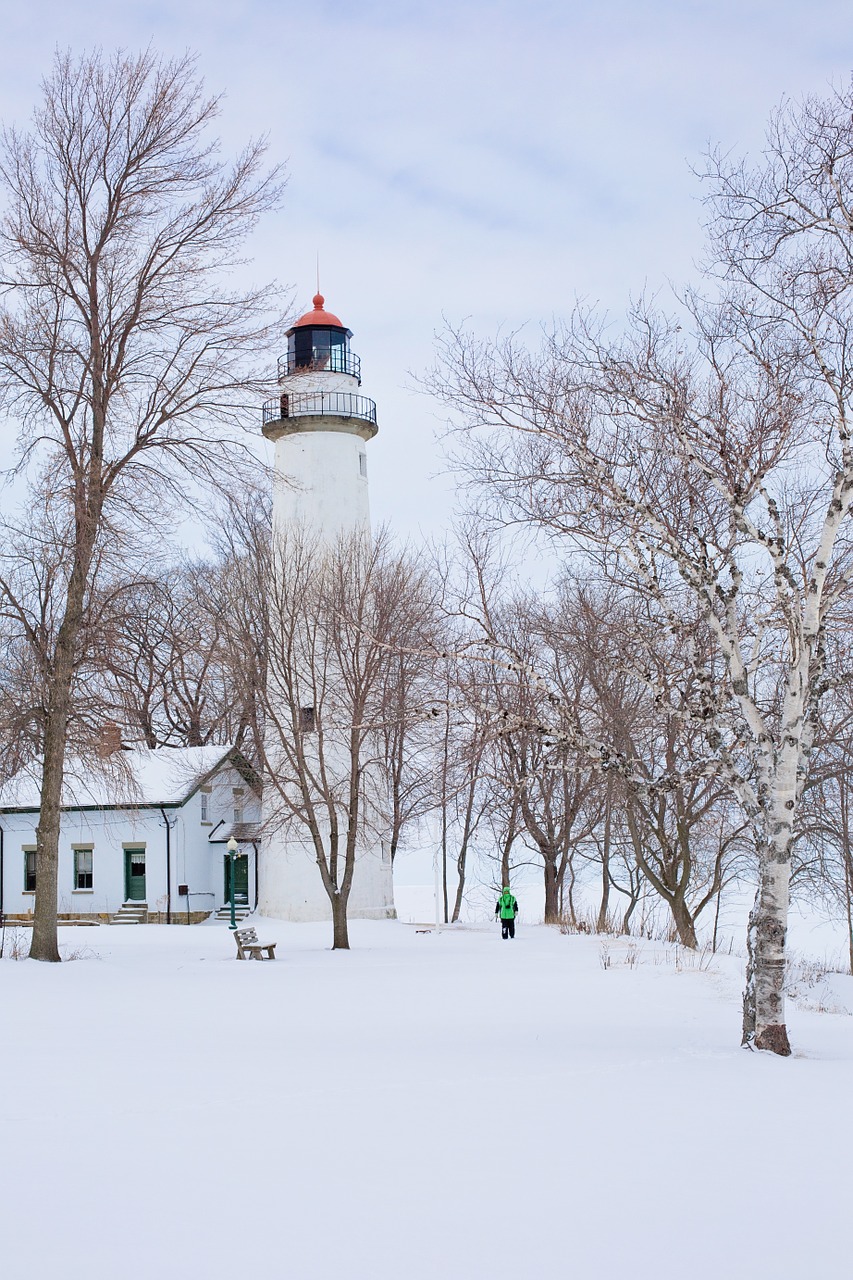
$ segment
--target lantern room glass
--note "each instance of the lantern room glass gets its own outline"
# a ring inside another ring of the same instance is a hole
[[[349,372],[348,357],[348,336],[346,330],[326,327],[303,326],[297,328],[290,334],[288,344],[288,365],[292,371],[301,369],[328,370],[334,372]]]

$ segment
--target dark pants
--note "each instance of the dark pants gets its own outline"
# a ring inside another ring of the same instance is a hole
[[[514,939],[515,933],[515,921],[514,917],[509,919],[501,919],[502,933],[502,938],[505,939],[509,938]]]

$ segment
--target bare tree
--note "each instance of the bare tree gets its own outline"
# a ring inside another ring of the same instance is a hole
[[[463,412],[474,436],[468,464],[478,480],[500,496],[507,515],[529,521],[597,556],[608,574],[640,595],[661,629],[679,633],[686,602],[712,636],[715,662],[696,649],[691,656],[695,693],[685,711],[704,729],[705,753],[673,773],[664,767],[651,777],[617,750],[612,752],[570,727],[570,738],[651,797],[710,773],[727,779],[755,833],[761,868],[759,892],[749,931],[751,959],[744,1005],[744,1041],[784,1054],[790,1051],[784,1023],[784,944],[793,825],[812,746],[815,707],[823,691],[823,649],[828,615],[847,589],[850,546],[845,519],[853,496],[853,457],[847,448],[846,403],[825,391],[836,375],[809,358],[779,326],[761,323],[755,307],[692,304],[693,343],[688,345],[679,325],[640,307],[625,341],[609,344],[587,317],[551,336],[535,355],[514,341],[490,346],[456,333],[445,348],[444,395]],[[848,339],[843,315],[834,329],[841,343]]]
[[[4,743],[3,774],[8,777],[43,754],[51,684],[53,655],[61,622],[60,608],[69,565],[68,515],[44,493],[36,505],[37,491],[30,491],[35,504],[18,524],[8,512],[4,522],[5,543],[2,554],[3,589],[0,593],[0,628],[5,658],[0,696]],[[98,759],[104,726],[115,718],[115,701],[106,676],[112,644],[112,622],[135,585],[134,566],[127,558],[117,563],[113,541],[107,536],[98,544],[93,587],[86,595],[81,620],[79,654],[66,730],[66,746],[80,761]]]
[[[827,631],[850,586],[851,550],[848,518],[853,502],[853,448],[850,429],[853,321],[853,88],[784,108],[772,120],[761,164],[755,169],[713,155],[708,170],[712,270],[721,291],[708,302],[689,295],[684,315],[671,320],[642,305],[634,309],[626,338],[613,340],[589,316],[550,336],[535,355],[513,340],[490,347],[455,334],[446,345],[445,392],[474,428],[486,424],[500,435],[501,451],[476,431],[468,463],[503,501],[505,515],[531,522],[599,557],[612,573],[641,593],[667,628],[683,592],[711,634],[722,662],[722,678],[697,661],[697,717],[707,724],[708,768],[726,776],[754,831],[760,879],[748,933],[749,961],[744,1002],[743,1042],[784,1054],[790,1053],[784,1014],[785,945],[792,855],[798,810],[809,769],[819,704],[824,692]]]
[[[571,617],[580,619],[589,652],[589,685],[595,690],[600,734],[625,759],[633,761],[630,783],[623,786],[625,827],[638,866],[653,891],[666,905],[679,941],[690,948],[697,947],[697,921],[735,874],[743,835],[749,825],[732,797],[728,779],[715,769],[696,773],[689,766],[705,757],[707,724],[692,713],[700,698],[697,668],[714,672],[713,646],[705,629],[685,618],[665,631],[648,618],[641,602],[610,590],[598,602],[590,591],[583,590],[572,596]],[[654,787],[654,778],[669,775],[672,786]],[[644,774],[649,785],[637,784]]]
[[[278,175],[262,172],[263,145],[251,143],[230,167],[221,162],[209,131],[218,111],[218,100],[205,96],[190,57],[165,63],[150,50],[140,55],[57,55],[29,132],[10,128],[3,133],[0,175],[7,210],[0,226],[0,255],[6,306],[0,314],[0,402],[21,424],[21,466],[30,466],[48,503],[62,511],[66,551],[54,593],[55,638],[46,654],[41,812],[37,833],[37,886],[31,956],[58,961],[56,930],[58,832],[65,751],[75,680],[82,661],[85,611],[97,576],[100,545],[107,540],[131,542],[144,523],[162,519],[169,497],[184,505],[192,482],[214,478],[262,383],[255,370],[273,343],[270,292],[237,290],[228,272],[238,263],[242,242],[260,214],[279,200]],[[16,586],[7,572],[0,587],[14,609]]]
[[[441,576],[428,566],[411,576],[409,585],[396,610],[394,647],[383,667],[383,709],[379,732],[389,795],[389,838],[392,866],[405,833],[428,813],[435,803],[436,735],[435,723],[441,714],[441,704],[448,705],[447,681],[448,661],[438,656],[450,647],[442,597],[444,586]]]
[[[785,351],[744,352],[742,343],[719,328],[719,316],[696,309],[696,346],[688,352],[678,326],[645,311],[635,313],[632,330],[621,345],[608,346],[587,320],[552,337],[535,357],[512,343],[489,347],[460,337],[453,345],[446,392],[475,428],[487,422],[498,434],[476,440],[471,465],[504,501],[505,509],[596,553],[609,575],[641,596],[650,618],[665,632],[680,634],[686,604],[713,637],[712,661],[697,647],[690,656],[693,692],[680,711],[702,728],[704,753],[673,768],[666,757],[642,763],[590,736],[570,718],[561,731],[605,768],[619,771],[637,793],[654,798],[711,773],[727,779],[754,828],[762,855],[762,899],[750,933],[754,958],[745,1006],[745,1036],[760,1047],[789,1052],[782,1008],[786,869],[801,770],[810,747],[809,715],[820,684],[820,646],[817,634],[802,648],[804,618],[813,614],[811,561],[827,559],[839,537],[835,484],[830,481],[815,531],[815,492],[772,492],[781,471],[809,441],[807,403]],[[780,684],[794,702],[778,716]]]
[[[406,555],[392,553],[387,538],[355,534],[329,547],[298,527],[275,541],[267,599],[269,613],[264,746],[266,827],[309,847],[331,906],[334,949],[349,949],[347,908],[360,846],[387,837],[388,819],[382,731],[388,711],[387,673],[408,641],[409,603],[418,588],[419,570]],[[407,708],[399,703],[394,714],[406,714]]]
[[[252,762],[260,764],[263,754],[265,691],[268,665],[270,616],[267,599],[272,563],[272,497],[268,488],[250,484],[239,490],[232,490],[229,508],[218,523],[214,543],[219,567],[217,578],[218,597],[214,605],[219,614],[225,651],[224,661],[228,671],[232,709],[232,739]]]
[[[452,832],[455,843],[456,886],[450,920],[455,923],[460,917],[467,881],[470,857],[479,831],[488,813],[496,819],[501,807],[500,798],[495,793],[494,777],[488,757],[493,738],[487,691],[483,687],[488,672],[464,661],[454,661],[451,668],[446,743],[442,761],[441,796],[444,814],[441,828]]]
[[[116,704],[114,719],[127,725],[131,738],[142,737],[148,747],[177,746],[202,746],[209,742],[232,743],[244,751],[254,711],[243,703],[246,655],[229,646],[229,612],[239,610],[240,628],[244,631],[253,600],[233,595],[232,564],[182,558],[155,577],[131,584],[119,600],[116,615],[104,621],[113,634],[105,659],[106,678]]]
[[[596,771],[583,756],[569,751],[565,741],[557,748],[546,729],[552,716],[554,687],[560,690],[561,700],[579,711],[587,680],[586,663],[577,646],[566,646],[565,629],[556,629],[549,609],[526,593],[507,600],[503,608],[490,609],[487,624],[492,638],[516,659],[510,664],[491,664],[491,700],[496,713],[494,763],[496,777],[516,799],[524,837],[539,857],[544,874],[544,923],[559,922],[564,883],[573,859],[575,845],[589,833],[588,818],[598,816],[588,805],[591,791],[598,785]]]

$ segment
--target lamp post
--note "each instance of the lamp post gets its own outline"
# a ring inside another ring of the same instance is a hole
[[[235,912],[235,862],[238,855],[238,845],[236,840],[233,836],[229,838],[226,848],[229,866],[230,929],[235,931],[237,926]]]

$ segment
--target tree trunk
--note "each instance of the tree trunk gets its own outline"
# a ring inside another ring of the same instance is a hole
[[[756,897],[750,916],[747,934],[748,952],[746,983],[743,1000],[743,1044],[769,1050],[783,1056],[791,1054],[785,1021],[784,999],[786,930],[789,890],[790,860],[781,861],[774,851],[768,851],[763,863]]]
[[[91,546],[78,555],[69,583],[64,619],[58,634],[46,717],[39,820],[36,830],[36,890],[30,958],[50,962],[60,962],[57,932],[59,842],[67,728],[70,712],[76,645],[82,623],[87,565],[91,558]]]
[[[552,850],[543,851],[544,867],[544,885],[545,895],[544,924],[555,924],[559,922],[558,885],[556,871],[556,862]]]
[[[30,954],[31,959],[53,962],[60,961],[57,931],[58,891],[58,866],[61,793],[63,784],[65,731],[55,723],[54,717],[49,717],[45,737],[45,753],[42,774],[41,802],[39,820],[36,830],[36,894]]]
[[[721,907],[721,898],[723,886],[723,879],[721,875],[719,886],[717,888],[712,942],[712,951],[715,955],[717,948],[719,920]],[[850,971],[853,972],[853,967]]]
[[[670,901],[671,913],[680,944],[692,950],[696,950],[698,945],[695,929],[695,923],[683,899],[676,897]]]
[[[458,922],[461,911],[466,875],[467,849],[467,842],[464,842],[457,858],[457,886],[451,920],[454,923]]]
[[[561,914],[567,913],[572,928],[577,928],[577,918],[574,897],[574,890],[576,879],[573,859],[569,865],[568,872],[569,878],[568,889],[566,893],[565,883],[561,883],[559,887]]]
[[[851,879],[851,863],[849,843],[845,835],[844,842],[845,892],[845,901],[848,941],[848,964],[851,975],[853,975],[853,908],[851,904],[851,890],[853,890],[853,883]]]
[[[510,855],[512,840],[509,836],[505,841],[502,849],[501,868],[501,887],[509,884],[510,872]]]
[[[448,828],[446,804],[442,804],[442,813],[441,853],[442,861],[442,886],[443,908],[443,920],[446,925],[449,920],[449,901],[447,855],[447,840]]]
[[[631,918],[640,900],[640,885],[632,886],[633,891],[629,899],[629,905],[623,917],[621,929],[622,934],[630,937],[630,924]]]
[[[853,907],[850,902],[853,891],[853,875],[851,875],[851,851],[849,829],[848,789],[846,768],[842,766],[842,771],[839,777],[839,814],[841,821],[841,842],[844,871],[845,901],[848,941],[848,957],[850,972],[853,976]]]
[[[332,895],[331,900],[333,924],[333,949],[350,949],[348,934],[347,902],[342,893],[338,891]]]
[[[609,867],[609,861],[611,838],[612,804],[612,779],[608,777],[602,852],[602,879],[601,896],[596,928],[597,933],[602,933],[606,930],[609,910],[609,898],[611,885]]]

